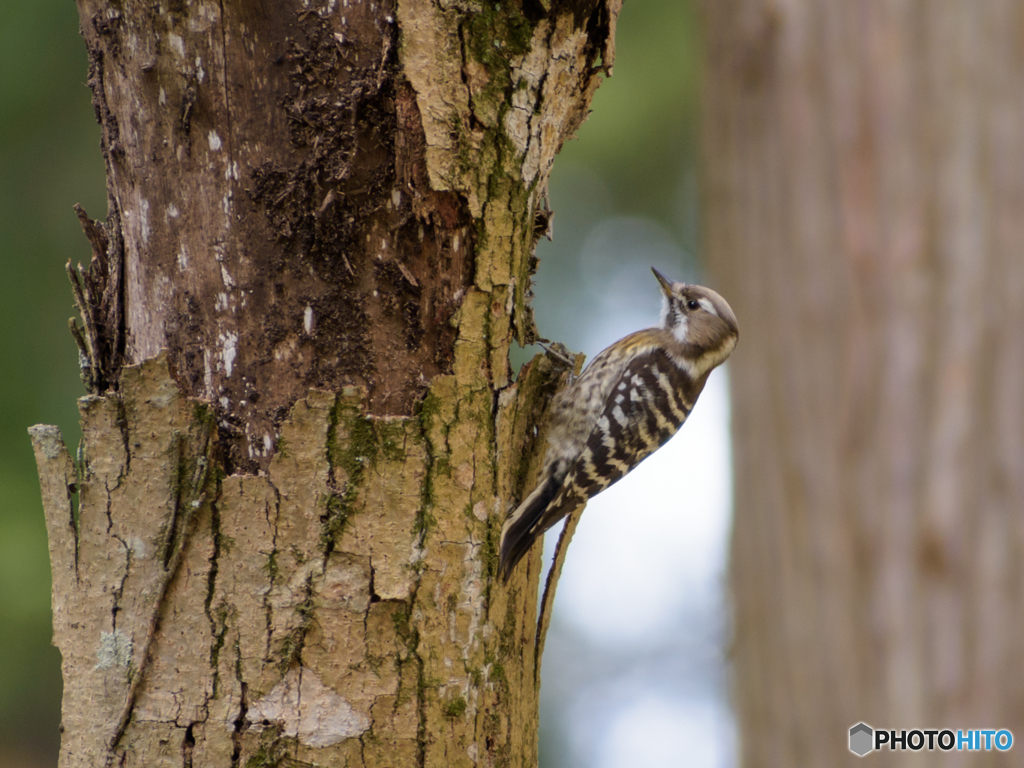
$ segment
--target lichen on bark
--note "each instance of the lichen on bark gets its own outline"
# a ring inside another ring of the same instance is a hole
[[[496,581],[499,528],[535,470],[546,407],[565,373],[540,355],[512,383],[508,346],[537,338],[528,302],[534,247],[546,226],[546,183],[554,155],[583,119],[602,72],[610,68],[617,2],[487,4],[417,1],[279,5],[265,11],[185,0],[158,14],[150,5],[79,0],[108,172],[111,212],[102,229],[82,215],[96,257],[89,270],[76,271],[86,325],[79,332],[92,394],[82,399],[83,443],[74,461],[53,427],[33,427],[54,568],[54,640],[64,656],[65,690],[61,766],[160,765],[534,766],[537,758],[539,550],[505,587]]]
[[[494,434],[490,389],[468,386],[456,376],[439,378],[417,417],[374,417],[363,413],[359,391],[310,392],[293,407],[281,430],[284,443],[265,475],[206,476],[195,469],[215,453],[206,405],[182,395],[162,357],[125,369],[119,393],[82,398],[83,436],[80,464],[72,460],[54,427],[32,428],[43,487],[54,572],[55,637],[65,662],[63,765],[102,764],[115,753],[143,766],[159,762],[162,744],[177,744],[197,761],[228,747],[242,765],[281,755],[315,764],[397,765],[405,753],[411,765],[474,765],[504,757],[510,765],[528,764],[536,749],[536,729],[520,728],[520,718],[536,722],[534,659],[537,562],[511,592],[495,587],[496,547],[502,511],[521,490],[534,425],[558,385],[559,373],[541,356],[502,397]],[[121,719],[130,696],[129,718]]]

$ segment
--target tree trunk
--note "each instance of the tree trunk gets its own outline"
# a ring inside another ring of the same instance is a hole
[[[707,48],[703,133],[706,248],[722,292],[731,298],[745,330],[743,345],[731,363],[737,488],[732,556],[736,698],[746,767],[846,765],[848,728],[862,720],[878,728],[1005,728],[1024,734],[1024,687],[1017,673],[1024,662],[1021,583],[1024,571],[1024,279],[1024,175],[1017,159],[1024,144],[1024,69],[1021,65],[1022,8],[1010,3],[844,3],[803,0],[784,4],[737,0],[706,4]],[[1014,759],[995,750],[976,754],[974,765],[1009,765]],[[927,758],[929,765],[963,765],[964,756],[937,752]],[[892,752],[886,765],[910,764],[907,753]]]
[[[618,1],[469,4],[408,1],[244,4],[78,0],[108,175],[109,217],[101,224],[78,212],[93,248],[91,267],[70,271],[84,325],[76,328],[89,395],[80,400],[84,438],[73,461],[55,427],[33,427],[53,563],[54,642],[62,651],[64,682],[61,766],[132,765],[534,766],[537,759],[538,548],[506,589],[494,579],[502,520],[524,490],[535,446],[543,443],[543,413],[561,378],[549,358],[539,357],[511,384],[508,345],[536,339],[528,302],[535,241],[546,229],[545,187],[554,155],[583,120],[602,71],[611,68]]]

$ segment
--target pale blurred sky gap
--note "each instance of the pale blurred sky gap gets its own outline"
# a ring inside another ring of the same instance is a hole
[[[542,671],[542,768],[649,768],[729,768],[735,764],[735,725],[728,705],[724,656],[726,639],[725,576],[732,501],[732,473],[729,428],[728,367],[715,371],[682,431],[625,478],[590,502],[573,540],[560,583]],[[538,250],[542,260],[537,279],[536,315],[542,332],[591,357],[629,332],[657,323],[661,291],[649,268],[653,265],[675,279],[702,283],[692,258],[665,227],[645,216],[588,216],[581,187],[597,190],[600,209],[602,184],[590,171],[569,170],[562,185],[556,168],[551,197],[557,218],[564,211],[572,229],[587,221],[569,242],[560,242],[560,233]],[[545,289],[545,265],[554,262],[561,273],[557,292]],[[549,532],[544,551],[549,562],[561,526]]]

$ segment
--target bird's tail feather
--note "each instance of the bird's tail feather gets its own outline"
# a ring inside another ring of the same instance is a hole
[[[545,482],[537,486],[508,519],[503,526],[500,545],[500,560],[499,571],[503,581],[507,582],[516,564],[529,550],[534,542],[544,531],[539,529],[546,509],[559,490],[561,484],[555,476],[551,474]]]

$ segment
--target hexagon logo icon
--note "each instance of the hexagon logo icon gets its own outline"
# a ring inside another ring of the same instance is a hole
[[[862,722],[850,728],[849,735],[849,750],[858,756],[862,757],[873,751],[873,729]]]

